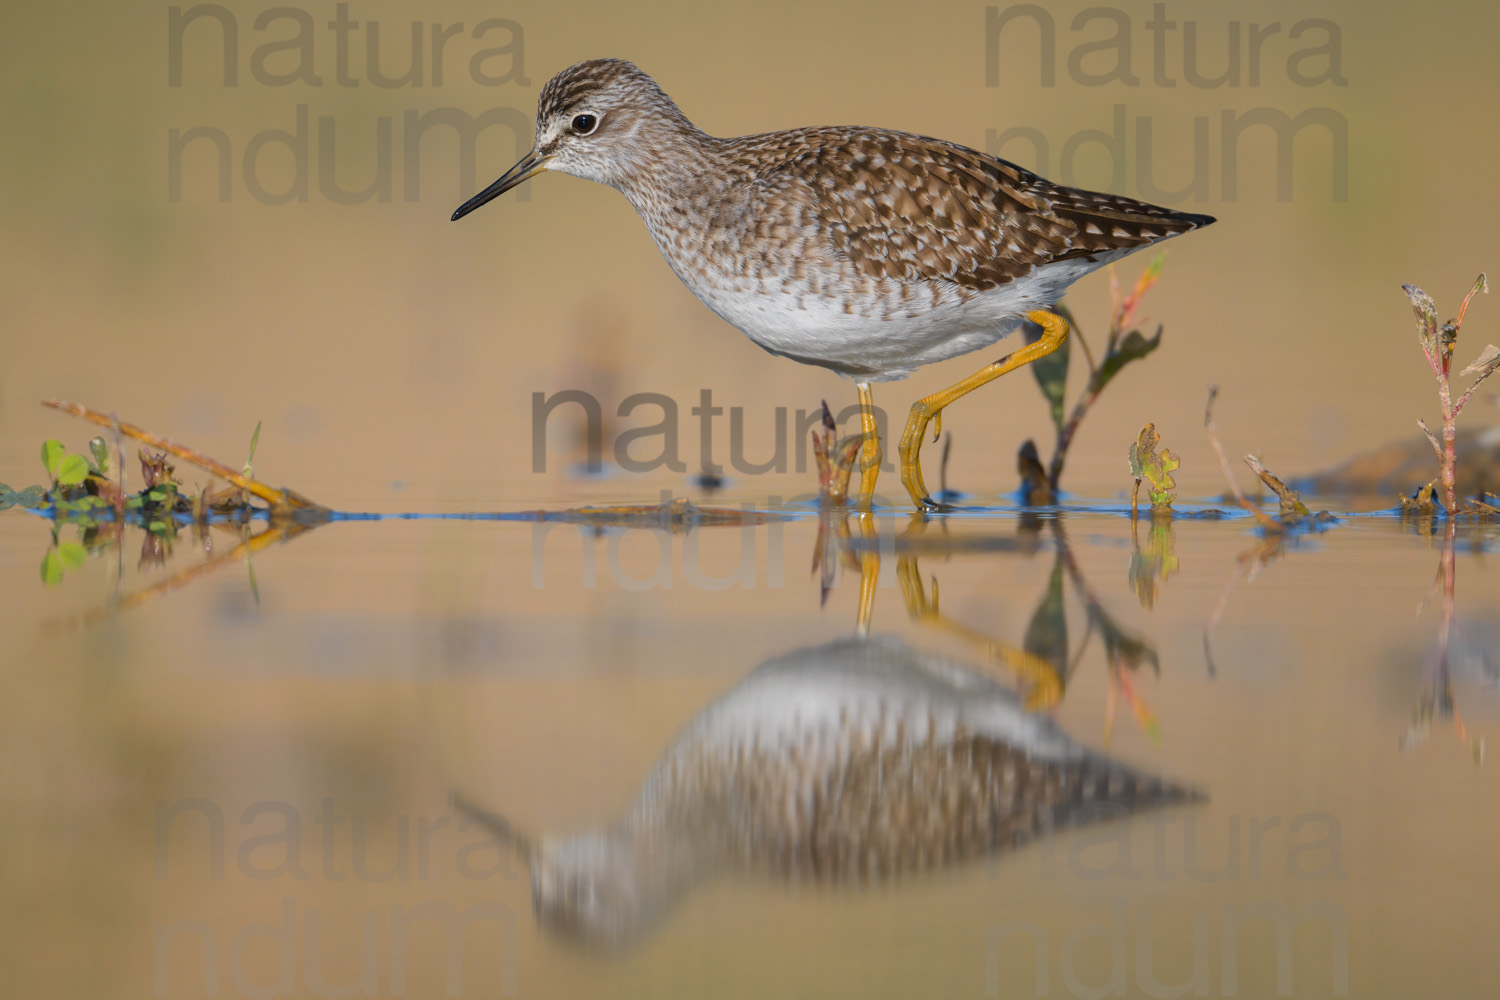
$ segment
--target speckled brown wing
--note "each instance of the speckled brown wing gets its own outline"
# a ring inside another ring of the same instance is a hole
[[[783,197],[799,187],[811,193],[816,224],[824,230],[833,250],[872,278],[889,277],[909,282],[944,281],[980,292],[1020,278],[1051,262],[1140,247],[1212,223],[1212,217],[1182,213],[1122,197],[1059,186],[1004,160],[943,141],[903,133],[856,128],[826,128],[780,133],[758,153],[783,160],[761,174],[761,183]]]
[[[1006,852],[1057,830],[1123,818],[1136,812],[1200,800],[1197,792],[1092,756],[1061,762],[1040,759],[993,739],[961,732],[951,744],[906,744],[848,756],[802,810],[788,814],[785,803],[802,801],[784,783],[796,760],[781,768],[746,768],[739,783],[749,819],[739,831],[738,856],[753,867],[777,876],[848,885],[887,880]]]

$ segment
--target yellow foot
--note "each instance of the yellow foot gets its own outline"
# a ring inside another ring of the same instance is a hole
[[[898,447],[900,457],[902,482],[917,507],[923,510],[937,510],[941,505],[931,498],[923,480],[920,463],[920,451],[928,424],[935,414],[925,398],[913,404]]]
[[[1060,346],[1069,333],[1068,322],[1062,317],[1046,310],[1035,310],[1027,314],[1027,318],[1043,327],[1043,335],[1035,343],[1025,346],[967,378],[945,389],[927,396],[913,404],[899,444],[902,481],[913,501],[920,510],[937,510],[942,506],[931,498],[923,482],[920,465],[920,452],[927,425],[932,421],[937,431],[941,430],[941,413],[946,406],[975,389],[1003,375],[1049,354]]]

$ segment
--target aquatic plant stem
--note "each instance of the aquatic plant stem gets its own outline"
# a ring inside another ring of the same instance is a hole
[[[119,433],[169,453],[202,469],[271,504],[273,510],[297,510],[318,511],[327,510],[323,506],[289,489],[277,488],[247,477],[230,467],[179,443],[80,404],[62,400],[43,400],[42,405],[79,417],[103,427],[117,429]]]
[[[1452,405],[1449,378],[1451,354],[1444,358],[1443,370],[1439,380],[1439,394],[1441,410],[1443,417],[1443,454],[1440,475],[1446,509],[1451,519],[1459,513],[1456,495],[1456,421],[1457,413]]]
[[[1254,516],[1270,533],[1280,534],[1283,529],[1282,525],[1247,500],[1235,481],[1229,461],[1217,434],[1211,411],[1218,392],[1218,384],[1210,384],[1205,409],[1204,427],[1219,459],[1224,476],[1234,497],[1239,505]]]

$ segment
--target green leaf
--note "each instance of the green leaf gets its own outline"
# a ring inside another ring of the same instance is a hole
[[[1159,656],[1154,646],[1146,639],[1126,631],[1101,607],[1090,608],[1092,618],[1101,635],[1108,661],[1117,662],[1133,671],[1144,665],[1149,665],[1155,673],[1160,674]]]
[[[1050,662],[1060,678],[1065,678],[1068,662],[1068,634],[1064,603],[1062,560],[1060,556],[1054,563],[1045,594],[1033,614],[1023,640],[1023,650]]]
[[[1175,488],[1175,481],[1170,473],[1181,467],[1181,463],[1179,458],[1171,453],[1169,449],[1163,449],[1158,462],[1144,470],[1155,488],[1160,491],[1167,491]]]
[[[1129,455],[1132,472],[1138,482],[1142,480],[1149,482],[1148,495],[1154,507],[1169,506],[1175,498],[1175,482],[1170,473],[1181,466],[1180,459],[1164,448],[1158,456],[1156,449],[1160,442],[1160,436],[1156,431],[1153,423],[1148,423],[1139,434],[1136,442],[1131,445]]]
[[[49,586],[58,584],[62,581],[64,569],[63,564],[56,550],[49,548],[44,556],[40,569],[41,577],[44,583]]]
[[[1129,463],[1133,478],[1138,481],[1145,477],[1144,468],[1159,441],[1159,436],[1154,428],[1154,423],[1148,423],[1139,434],[1137,440],[1131,444],[1128,451]]]
[[[41,458],[49,476],[55,481],[58,467],[66,454],[66,448],[61,442],[54,439],[47,439],[41,447]]]
[[[56,552],[63,566],[69,569],[77,569],[84,565],[88,557],[87,549],[81,544],[74,542],[63,542],[58,545]]]
[[[89,470],[88,462],[81,455],[69,454],[57,465],[55,472],[56,481],[62,485],[76,485],[82,482],[87,477]]]
[[[89,449],[93,459],[95,469],[101,474],[107,474],[109,467],[109,458],[107,445],[103,436],[97,436],[89,441]]]
[[[262,421],[258,421],[255,429],[253,433],[246,462],[243,468],[243,475],[249,478],[253,478],[253,463],[258,444],[258,440],[262,425]]]
[[[1091,381],[1090,391],[1095,394],[1102,390],[1118,373],[1128,363],[1145,358],[1160,345],[1163,328],[1159,325],[1155,334],[1152,338],[1145,338],[1139,331],[1133,330],[1123,337],[1104,358]]]
[[[17,505],[27,509],[35,509],[45,505],[47,498],[47,489],[42,486],[30,486],[15,494]]]

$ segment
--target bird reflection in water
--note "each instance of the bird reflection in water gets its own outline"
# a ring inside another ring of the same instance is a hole
[[[851,886],[888,882],[996,856],[1057,830],[1202,798],[1191,788],[1135,770],[1075,742],[1048,714],[1036,712],[996,671],[920,650],[900,639],[867,634],[869,601],[861,600],[861,627],[855,636],[777,656],[760,665],[732,690],[700,711],[659,758],[626,816],[607,826],[560,836],[528,837],[486,807],[459,799],[457,804],[515,847],[530,867],[535,915],[546,932],[592,948],[616,950],[630,946],[658,925],[682,896],[711,879],[728,876],[777,880],[794,885]],[[1019,649],[997,659],[993,642],[987,660],[1007,665],[1019,676],[1048,668],[1046,661]],[[867,582],[876,553],[867,548],[859,554]]]

